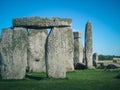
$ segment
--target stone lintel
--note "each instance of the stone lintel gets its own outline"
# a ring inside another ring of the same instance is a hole
[[[81,32],[75,31],[77,32],[73,32],[74,36],[74,39],[81,38],[82,36],[82,32]]]
[[[50,18],[44,17],[46,18],[42,17],[35,16],[33,17],[29,17],[15,18],[13,20],[13,27],[19,27],[34,28],[44,28],[59,27],[71,27],[72,23],[72,19],[70,18],[62,18],[56,17]]]

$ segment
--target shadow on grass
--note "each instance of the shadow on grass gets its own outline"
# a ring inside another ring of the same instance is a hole
[[[114,78],[119,79],[120,79],[120,73]]]
[[[30,74],[26,74],[25,77],[26,78],[28,78],[34,80],[41,80],[45,79],[45,77],[35,76],[34,76]]]

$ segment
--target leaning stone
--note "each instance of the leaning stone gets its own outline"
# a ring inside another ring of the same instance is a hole
[[[65,78],[66,76],[66,67],[68,70],[68,66],[70,70],[73,70],[73,54],[72,56],[73,48],[73,41],[71,40],[72,41],[67,41],[70,40],[71,37],[72,40],[71,36],[70,36],[71,34],[72,33],[70,28],[58,27],[60,28],[54,27],[50,33],[48,37],[47,46],[47,60],[46,58],[47,66],[47,73],[48,77],[59,78]],[[70,64],[68,65],[65,64]],[[69,39],[68,38],[69,36]],[[70,61],[67,61],[68,60]]]
[[[74,67],[76,67],[76,64],[79,63],[83,63],[83,46],[81,42],[81,38],[82,34],[81,32],[73,32],[74,36]]]
[[[42,28],[57,27],[61,27],[59,26],[63,27],[65,26],[66,27],[71,26],[72,20],[73,19],[67,18],[61,18],[57,17],[49,18],[45,18],[36,16],[34,17],[29,17],[15,18],[13,20],[13,26],[15,27],[19,27],[34,28]]]
[[[29,72],[45,72],[46,68],[45,70],[45,46],[46,40],[48,33],[46,29],[45,30],[43,29],[38,29],[40,30],[36,29],[30,29],[29,34],[28,41],[29,45],[28,50],[28,66]]]

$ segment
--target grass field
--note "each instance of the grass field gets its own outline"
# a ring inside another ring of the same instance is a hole
[[[120,73],[120,72],[107,72],[103,70],[81,70],[79,71],[68,72],[67,74],[67,78],[65,79],[55,79],[49,78],[51,79],[46,78],[45,73],[28,73],[25,79],[23,80],[0,80],[0,90],[120,90],[120,79],[116,79],[115,76],[119,74],[117,73]]]

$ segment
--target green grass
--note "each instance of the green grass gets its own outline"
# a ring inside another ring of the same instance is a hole
[[[0,80],[0,90],[120,90],[120,79],[116,79],[115,76],[118,75],[119,72],[107,72],[103,70],[79,70],[81,71],[77,71],[69,72],[67,74],[67,78],[65,79],[57,79],[49,78],[51,79],[46,78],[45,73],[30,73],[26,74],[29,75],[23,80]]]

